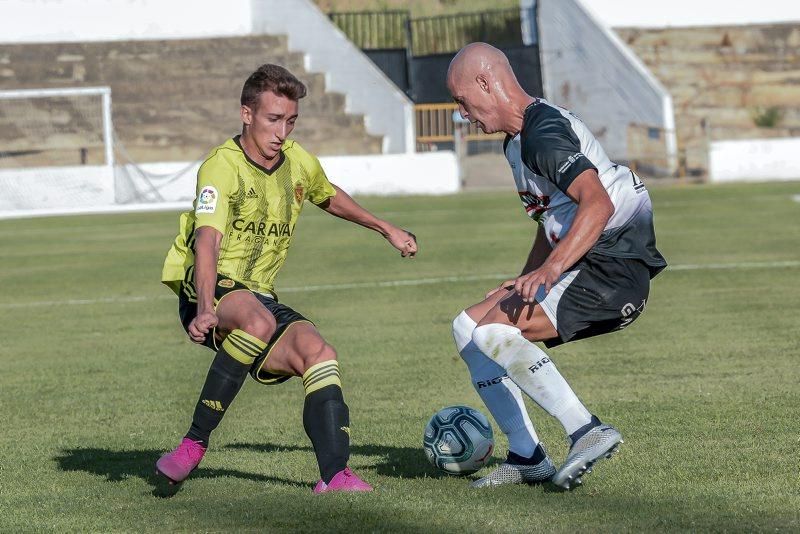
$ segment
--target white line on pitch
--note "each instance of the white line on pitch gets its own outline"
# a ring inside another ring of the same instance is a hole
[[[791,267],[800,267],[800,261],[786,260],[788,261],[756,262],[717,263],[713,264],[684,264],[672,265],[667,268],[667,272],[672,271],[705,270],[734,269],[784,268]]]
[[[433,284],[452,283],[487,280],[500,280],[512,278],[514,274],[458,275],[443,277],[396,280],[301,286],[280,288],[279,293],[296,293],[332,290],[363,289],[429,285]],[[0,304],[0,309],[7,309],[48,306],[65,306],[110,303],[128,303],[158,300],[175,299],[174,295],[168,294],[151,296],[106,297],[89,299],[75,299],[40,301]],[[712,270],[729,269],[758,269],[791,268],[800,267],[800,261],[787,261],[719,263],[711,264],[678,264],[669,266],[666,272],[677,271]]]

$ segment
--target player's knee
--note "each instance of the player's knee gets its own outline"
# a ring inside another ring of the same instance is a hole
[[[460,352],[472,341],[472,334],[477,324],[467,313],[466,311],[462,311],[453,321],[452,326],[452,331],[457,350]]]
[[[313,366],[323,362],[337,359],[337,352],[331,345],[321,339],[315,346],[309,347],[304,351],[301,373],[303,373]]]
[[[512,348],[520,339],[524,340],[519,329],[510,325],[492,323],[490,324],[480,325],[474,329],[472,336],[472,340],[479,349],[486,355],[504,367],[509,363],[515,353],[515,350],[506,350]]]
[[[265,342],[269,342],[269,341],[275,332],[277,326],[274,317],[270,314],[259,314],[257,315],[250,316],[240,328],[242,330],[253,336],[257,337]]]

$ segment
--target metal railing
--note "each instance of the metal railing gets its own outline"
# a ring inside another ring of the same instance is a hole
[[[410,18],[410,12],[402,10],[391,10],[382,12],[332,12],[328,14],[332,22],[343,31],[348,38],[358,47],[364,50],[389,49],[407,48],[409,43],[408,32],[408,22]]]
[[[521,13],[519,8],[506,9],[411,19],[409,11],[398,10],[379,12],[333,12],[328,15],[332,22],[337,25],[354,44],[364,50],[409,48],[412,55],[417,56],[454,52],[470,42],[479,41],[487,42],[496,46],[521,45],[522,40]]]
[[[453,103],[443,103],[441,104],[419,104],[415,106],[416,132],[416,142],[419,150],[430,150],[432,146],[441,143],[456,143],[457,137],[465,142],[502,140],[505,134],[487,134],[483,132],[474,124],[469,123],[461,124],[456,124],[453,118],[459,107]]]

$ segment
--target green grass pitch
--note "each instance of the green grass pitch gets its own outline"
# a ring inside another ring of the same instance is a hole
[[[437,198],[362,198],[367,207],[418,234],[422,251],[414,261],[403,260],[376,235],[307,207],[277,288],[282,300],[311,317],[339,352],[345,393],[352,415],[352,467],[377,488],[373,494],[313,496],[311,489],[319,474],[301,423],[303,389],[297,379],[271,389],[249,381],[215,435],[204,463],[174,496],[152,477],[154,460],[177,443],[186,428],[212,353],[189,342],[178,324],[175,299],[159,282],[161,261],[177,229],[177,213],[155,213],[1,221],[0,234],[2,297],[0,301],[0,531],[440,531],[444,532],[699,531],[800,531],[800,204],[793,200],[800,184],[658,187],[653,189],[659,247],[673,266],[654,281],[647,313],[626,331],[557,348],[549,353],[590,409],[621,430],[626,440],[617,457],[599,463],[580,490],[562,494],[545,487],[505,487],[484,491],[470,490],[467,479],[441,475],[428,465],[421,447],[423,427],[434,410],[460,402],[485,411],[452,344],[451,318],[521,266],[535,231],[512,192],[473,193]],[[535,405],[531,417],[557,463],[567,450],[561,427]],[[495,459],[504,456],[507,443],[499,437]],[[412,281],[402,286],[377,282]]]

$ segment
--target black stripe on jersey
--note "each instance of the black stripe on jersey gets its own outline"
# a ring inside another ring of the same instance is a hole
[[[196,238],[195,233],[195,222],[193,222],[189,229],[188,234],[186,237],[187,244],[187,248],[196,254],[195,247]]]
[[[570,122],[558,109],[542,102],[537,101],[526,109],[520,137],[522,162],[533,172],[548,179],[565,193],[576,177],[588,169],[598,170],[595,166],[582,152],[581,143]]]

